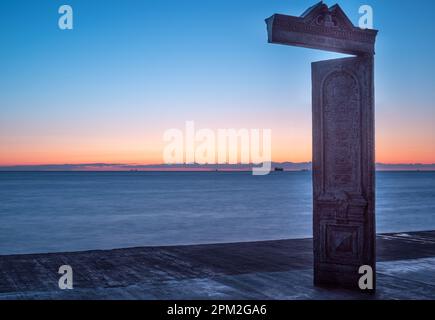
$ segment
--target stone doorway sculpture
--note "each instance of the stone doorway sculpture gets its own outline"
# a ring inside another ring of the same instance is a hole
[[[300,17],[275,14],[266,20],[269,43],[312,48],[354,55],[354,57],[312,63],[313,144],[313,194],[314,284],[358,289],[359,269],[362,265],[372,266],[374,278],[376,273],[375,233],[375,170],[374,145],[374,50],[377,31],[355,27],[338,4],[328,8],[322,1],[310,8]]]

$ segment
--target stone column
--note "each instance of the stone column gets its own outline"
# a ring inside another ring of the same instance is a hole
[[[314,246],[314,281],[316,285],[329,285],[338,284],[345,287],[358,288],[359,266],[370,265],[375,273],[375,226],[374,203],[375,199],[374,136],[374,98],[373,75],[373,58],[368,56],[317,62],[312,64],[313,133],[313,189],[314,207],[313,224]]]
[[[369,265],[375,277],[375,172],[374,145],[374,59],[377,30],[361,29],[354,26],[339,5],[329,7],[321,1],[308,9],[299,17],[277,14],[266,19],[269,43],[310,48],[355,55],[356,57],[312,63],[313,134],[313,197],[314,201],[313,220],[314,248],[314,284],[319,285],[327,285],[351,288],[359,288],[359,267]]]

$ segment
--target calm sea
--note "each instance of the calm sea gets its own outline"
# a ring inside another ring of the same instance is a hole
[[[264,176],[253,176],[247,172],[228,173],[224,172],[167,172],[0,172],[0,254],[27,253],[103,249],[138,246],[210,243],[308,237],[312,236],[311,172],[279,172]],[[377,176],[377,232],[399,232],[435,229],[435,172],[379,172]]]

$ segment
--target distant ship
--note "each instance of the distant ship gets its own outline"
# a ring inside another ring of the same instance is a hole
[[[284,168],[276,167],[275,167],[274,171],[279,172],[283,172],[284,170]]]

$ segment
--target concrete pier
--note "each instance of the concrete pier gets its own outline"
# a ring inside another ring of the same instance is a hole
[[[377,275],[378,286],[376,295],[369,295],[343,289],[326,289],[313,286],[313,270],[312,239],[283,240],[241,243],[162,247],[145,247],[111,250],[62,253],[0,256],[0,299],[267,299],[435,299],[435,231],[377,235]],[[73,272],[74,290],[60,290],[58,286],[59,275],[58,270],[60,266],[67,264],[72,266]]]

